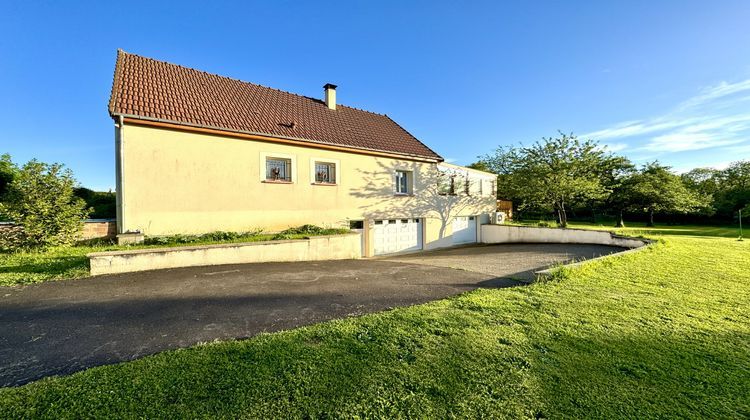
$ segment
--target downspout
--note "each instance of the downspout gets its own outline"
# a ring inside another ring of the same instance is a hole
[[[124,119],[122,115],[118,115],[115,124],[115,155],[116,165],[115,169],[116,181],[116,208],[117,230],[118,234],[124,233],[125,221],[124,221],[123,180],[123,145]]]

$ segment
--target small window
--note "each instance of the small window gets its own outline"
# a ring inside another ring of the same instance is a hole
[[[411,172],[398,170],[400,171],[396,171],[396,175],[395,179],[396,183],[396,194],[410,194],[412,191],[411,185],[412,179],[411,181],[412,176]]]
[[[315,183],[322,184],[336,184],[336,166],[334,163],[322,162],[315,162]]]
[[[268,157],[266,160],[266,180],[276,182],[291,182],[291,160],[288,159]]]
[[[396,222],[396,220],[388,220],[388,222],[387,220],[388,224],[395,224]]]
[[[409,219],[401,219],[401,224],[407,224],[409,223]]]
[[[359,221],[350,221],[349,224],[350,229],[363,229],[364,227],[364,222],[361,220],[357,220]],[[375,223],[378,224],[378,222]]]
[[[448,195],[452,194],[453,188],[453,177],[447,173],[441,172],[438,178],[438,193],[441,195]]]
[[[419,223],[419,220],[421,219],[413,219],[414,224],[415,223]]]
[[[377,220],[373,223],[376,225],[382,225],[383,223],[383,221],[381,220]]]

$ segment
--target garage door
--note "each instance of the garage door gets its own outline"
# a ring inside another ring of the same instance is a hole
[[[471,243],[476,242],[477,218],[474,216],[469,216],[465,217],[455,217],[452,224],[453,230],[452,239],[452,243],[455,244]]]
[[[374,247],[374,255],[381,255],[409,251],[422,250],[422,234],[421,223],[419,219],[390,219],[388,220],[376,220],[373,233]]]

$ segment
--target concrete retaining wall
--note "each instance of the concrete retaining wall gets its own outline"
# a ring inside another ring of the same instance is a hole
[[[361,233],[351,233],[349,234],[313,237],[308,239],[272,241],[180,247],[146,249],[127,251],[102,252],[88,254],[91,275],[109,274],[182,267],[265,262],[280,262],[355,259],[362,257]]]
[[[584,244],[595,244],[616,246],[628,248],[637,248],[649,243],[649,241],[635,238],[626,237],[603,231],[579,229],[544,228],[538,227],[495,225],[481,225],[481,243],[495,244],[500,243],[561,243]]]

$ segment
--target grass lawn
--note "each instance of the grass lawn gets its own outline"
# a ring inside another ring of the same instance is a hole
[[[212,343],[188,349],[167,352],[131,362],[95,368],[66,377],[45,379],[22,387],[0,389],[0,418],[63,417],[420,417],[652,418],[657,417],[748,418],[750,407],[750,241],[736,242],[733,231],[694,227],[691,236],[662,229],[659,243],[643,251],[593,262],[564,272],[560,279],[518,288],[473,291],[451,299],[232,342]]]
[[[83,278],[89,276],[89,261],[85,254],[96,252],[179,246],[189,246],[225,243],[253,242],[277,239],[277,234],[253,233],[234,235],[226,239],[218,239],[224,235],[214,233],[198,237],[176,236],[171,237],[151,238],[151,242],[159,242],[148,245],[136,245],[120,246],[104,242],[93,245],[78,245],[70,247],[56,247],[43,252],[32,252],[0,253],[0,286],[13,286],[55,280]],[[347,233],[348,229],[321,229],[317,235],[325,235]],[[282,235],[283,239],[302,239],[312,235],[308,233],[288,233]]]

